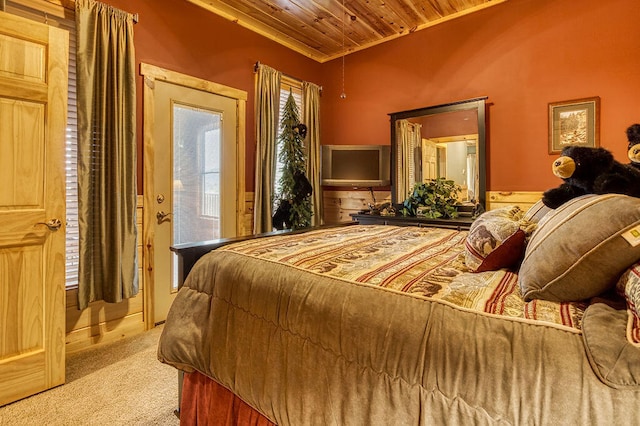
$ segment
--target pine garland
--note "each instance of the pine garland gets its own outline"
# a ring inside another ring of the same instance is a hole
[[[310,226],[312,213],[311,208],[311,194],[299,195],[299,178],[305,176],[305,155],[303,143],[303,135],[299,132],[300,124],[297,106],[290,90],[280,123],[282,130],[277,140],[281,147],[279,154],[279,160],[283,165],[282,174],[279,181],[280,192],[278,197],[281,203],[287,199],[291,205],[290,218],[291,229],[298,229]]]

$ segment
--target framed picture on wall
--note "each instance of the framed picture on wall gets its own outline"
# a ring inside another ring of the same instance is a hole
[[[549,103],[549,153],[552,154],[560,153],[565,146],[576,145],[588,147],[595,147],[599,146],[599,119],[600,97],[587,98],[567,101]]]

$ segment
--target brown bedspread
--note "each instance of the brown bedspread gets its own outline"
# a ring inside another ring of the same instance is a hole
[[[302,247],[307,253],[288,257],[268,238],[206,254],[195,266],[170,311],[158,348],[159,359],[185,371],[200,371],[225,386],[271,420],[281,425],[350,424],[553,424],[565,423],[632,424],[640,422],[638,379],[639,349],[625,346],[625,317],[601,314],[610,308],[597,304],[599,316],[576,305],[557,310],[545,308],[526,309],[526,304],[500,302],[499,316],[486,300],[497,300],[476,275],[465,273],[459,257],[464,232],[368,226],[355,226],[307,234],[303,244],[293,236],[277,237],[286,245]],[[343,250],[340,256],[314,258],[314,243],[307,238],[324,239],[352,228],[358,235],[345,252],[336,239],[335,250]],[[367,247],[375,232],[400,232],[387,240],[390,248],[380,260],[394,264],[395,269],[370,261],[369,273],[357,268],[356,258],[370,258],[362,253],[381,251],[379,245]],[[598,342],[594,349],[583,344],[582,322],[603,326],[618,318],[622,323],[622,334],[596,331],[588,337]],[[458,307],[450,295],[468,279],[473,290],[462,290],[475,306]],[[614,351],[624,347],[626,366],[615,365],[616,355],[600,356],[612,340]],[[441,260],[440,267],[429,261],[419,268],[408,261],[422,257]],[[589,360],[601,360],[602,369],[593,370]],[[606,384],[600,379],[613,371],[615,380]],[[497,288],[509,273],[503,270]],[[400,254],[403,243],[408,252]],[[447,240],[454,242],[446,250]]]

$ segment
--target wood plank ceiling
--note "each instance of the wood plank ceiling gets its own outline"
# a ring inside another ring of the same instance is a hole
[[[193,3],[320,62],[325,62],[362,49],[471,13],[502,3],[508,0],[243,0],[187,0]]]

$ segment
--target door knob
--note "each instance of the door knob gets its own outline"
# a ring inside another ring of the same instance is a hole
[[[61,221],[55,218],[54,218],[47,222],[39,222],[35,224],[38,225],[42,225],[40,224],[47,226],[50,231],[57,231],[62,225]]]
[[[171,213],[166,213],[163,211],[158,211],[156,215],[157,220],[158,224],[160,224],[166,221],[168,221],[170,220],[169,216],[173,214]]]

